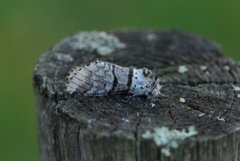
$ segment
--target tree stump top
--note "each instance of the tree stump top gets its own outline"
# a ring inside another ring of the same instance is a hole
[[[125,48],[119,49],[109,55],[103,56],[99,55],[96,51],[87,51],[74,48],[71,44],[77,41],[71,36],[65,39],[50,49],[45,55],[40,58],[34,72],[34,84],[37,90],[46,102],[52,104],[52,110],[59,114],[64,119],[68,119],[79,124],[81,128],[98,136],[120,136],[126,138],[139,140],[143,133],[156,127],[166,126],[175,129],[182,129],[194,125],[199,134],[191,139],[217,138],[238,131],[239,133],[240,125],[240,64],[224,56],[222,51],[218,45],[205,39],[195,35],[173,30],[161,31],[163,32],[140,30],[108,31],[108,33],[116,36],[120,41],[126,45]],[[154,102],[154,107],[144,98],[139,96],[133,97],[128,103],[124,102],[112,95],[101,97],[89,97],[77,95],[70,96],[64,92],[65,82],[65,76],[73,66],[87,64],[96,59],[111,62],[123,66],[146,67],[156,72],[160,80],[163,96],[158,99]]]

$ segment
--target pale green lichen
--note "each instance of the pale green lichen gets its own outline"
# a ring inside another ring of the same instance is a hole
[[[201,65],[200,68],[203,72],[204,71],[207,69],[207,66],[205,65]]]
[[[225,119],[222,117],[218,116],[217,119],[217,120],[225,122]]]
[[[182,97],[178,99],[180,100],[179,101],[182,103],[186,103],[186,99]]]
[[[225,69],[223,70],[229,71],[230,69],[231,68],[227,65],[226,64],[223,68]]]
[[[240,87],[238,86],[233,85],[233,90],[236,91],[240,91]]]
[[[73,39],[71,46],[76,49],[81,50],[83,50],[91,52],[96,51],[98,55],[104,56],[108,55],[115,51],[115,50],[125,48],[125,44],[121,42],[120,41],[117,37],[111,34],[101,31],[88,31],[84,32],[81,32],[77,34],[76,34],[72,37]]]
[[[61,61],[68,63],[69,61],[69,63],[74,61],[74,58],[69,54],[58,53],[54,53],[53,55],[56,60]]]
[[[188,138],[197,134],[198,133],[195,128],[196,127],[192,126],[188,127],[188,131],[184,129],[180,131],[175,129],[171,130],[167,127],[162,126],[164,127],[159,127],[154,129],[151,133],[151,131],[147,131],[141,136],[145,139],[152,139],[157,146],[160,147],[161,147],[161,152],[166,156],[170,156],[171,154],[171,149],[176,149],[182,141]]]
[[[186,67],[188,66],[182,65],[181,64],[178,68],[178,72],[182,74],[188,72],[190,70]]]
[[[150,33],[146,35],[146,39],[149,41],[153,41],[157,39],[157,35],[153,33]]]

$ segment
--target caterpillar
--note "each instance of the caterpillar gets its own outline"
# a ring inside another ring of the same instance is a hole
[[[161,87],[159,83],[159,80],[154,73],[150,70],[146,68],[140,68],[140,69],[128,67],[123,67],[113,63],[97,60],[87,65],[81,66],[83,67],[76,66],[70,71],[66,77],[66,91],[71,94],[77,92],[78,92],[84,96],[104,96],[112,94],[132,94],[133,96],[144,95],[148,97],[153,99],[157,97],[161,94],[160,91]]]

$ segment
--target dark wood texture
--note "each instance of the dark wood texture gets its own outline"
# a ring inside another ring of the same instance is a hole
[[[51,49],[39,59],[34,72],[33,81],[38,106],[37,110],[41,161],[201,161],[240,161],[240,97],[240,91],[233,90],[233,85],[240,86],[240,64],[224,56],[222,51],[217,44],[195,35],[171,30],[161,32],[129,30],[121,31],[112,31],[127,47],[103,58],[95,53],[74,50],[69,47],[70,42],[66,42]],[[64,79],[69,70],[75,65],[85,64],[96,59],[108,61],[124,66],[146,67],[155,71],[161,79],[162,92],[165,96],[158,99],[153,108],[143,97],[134,97],[128,103],[124,103],[117,96],[97,97],[82,97],[78,95],[70,96],[64,93]],[[180,129],[185,128],[194,124],[199,134],[184,141],[179,148],[173,151],[170,157],[164,156],[156,145],[150,140],[144,140],[141,136],[145,131],[157,127],[166,126],[172,129]],[[178,72],[179,65],[184,65],[190,70],[182,74]],[[156,35],[154,39],[146,39],[150,33]],[[66,55],[70,55],[74,60],[69,62]],[[185,103],[180,102],[179,98],[185,98]]]

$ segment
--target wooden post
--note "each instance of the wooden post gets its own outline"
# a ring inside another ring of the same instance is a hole
[[[240,64],[224,57],[221,49],[214,43],[195,35],[171,30],[160,32],[140,30],[124,30],[108,32],[116,36],[119,42],[113,38],[110,40],[122,45],[110,49],[81,46],[86,40],[80,40],[76,35],[65,39],[56,45],[40,58],[35,69],[33,79],[36,99],[38,104],[37,108],[41,161],[200,161],[240,161]],[[115,96],[97,97],[85,97],[77,95],[69,95],[64,92],[64,77],[73,66],[86,64],[96,59],[112,62],[123,66],[146,67],[156,72],[162,85],[162,96],[152,105],[142,97],[134,97],[127,102]],[[161,152],[163,147],[156,145],[153,139],[147,139],[142,136],[148,131],[163,127],[180,130],[185,129],[192,125],[197,129],[197,135],[188,138],[179,143],[179,147],[171,150],[170,157]],[[96,38],[100,43],[105,40]],[[103,37],[108,35],[102,33]]]

